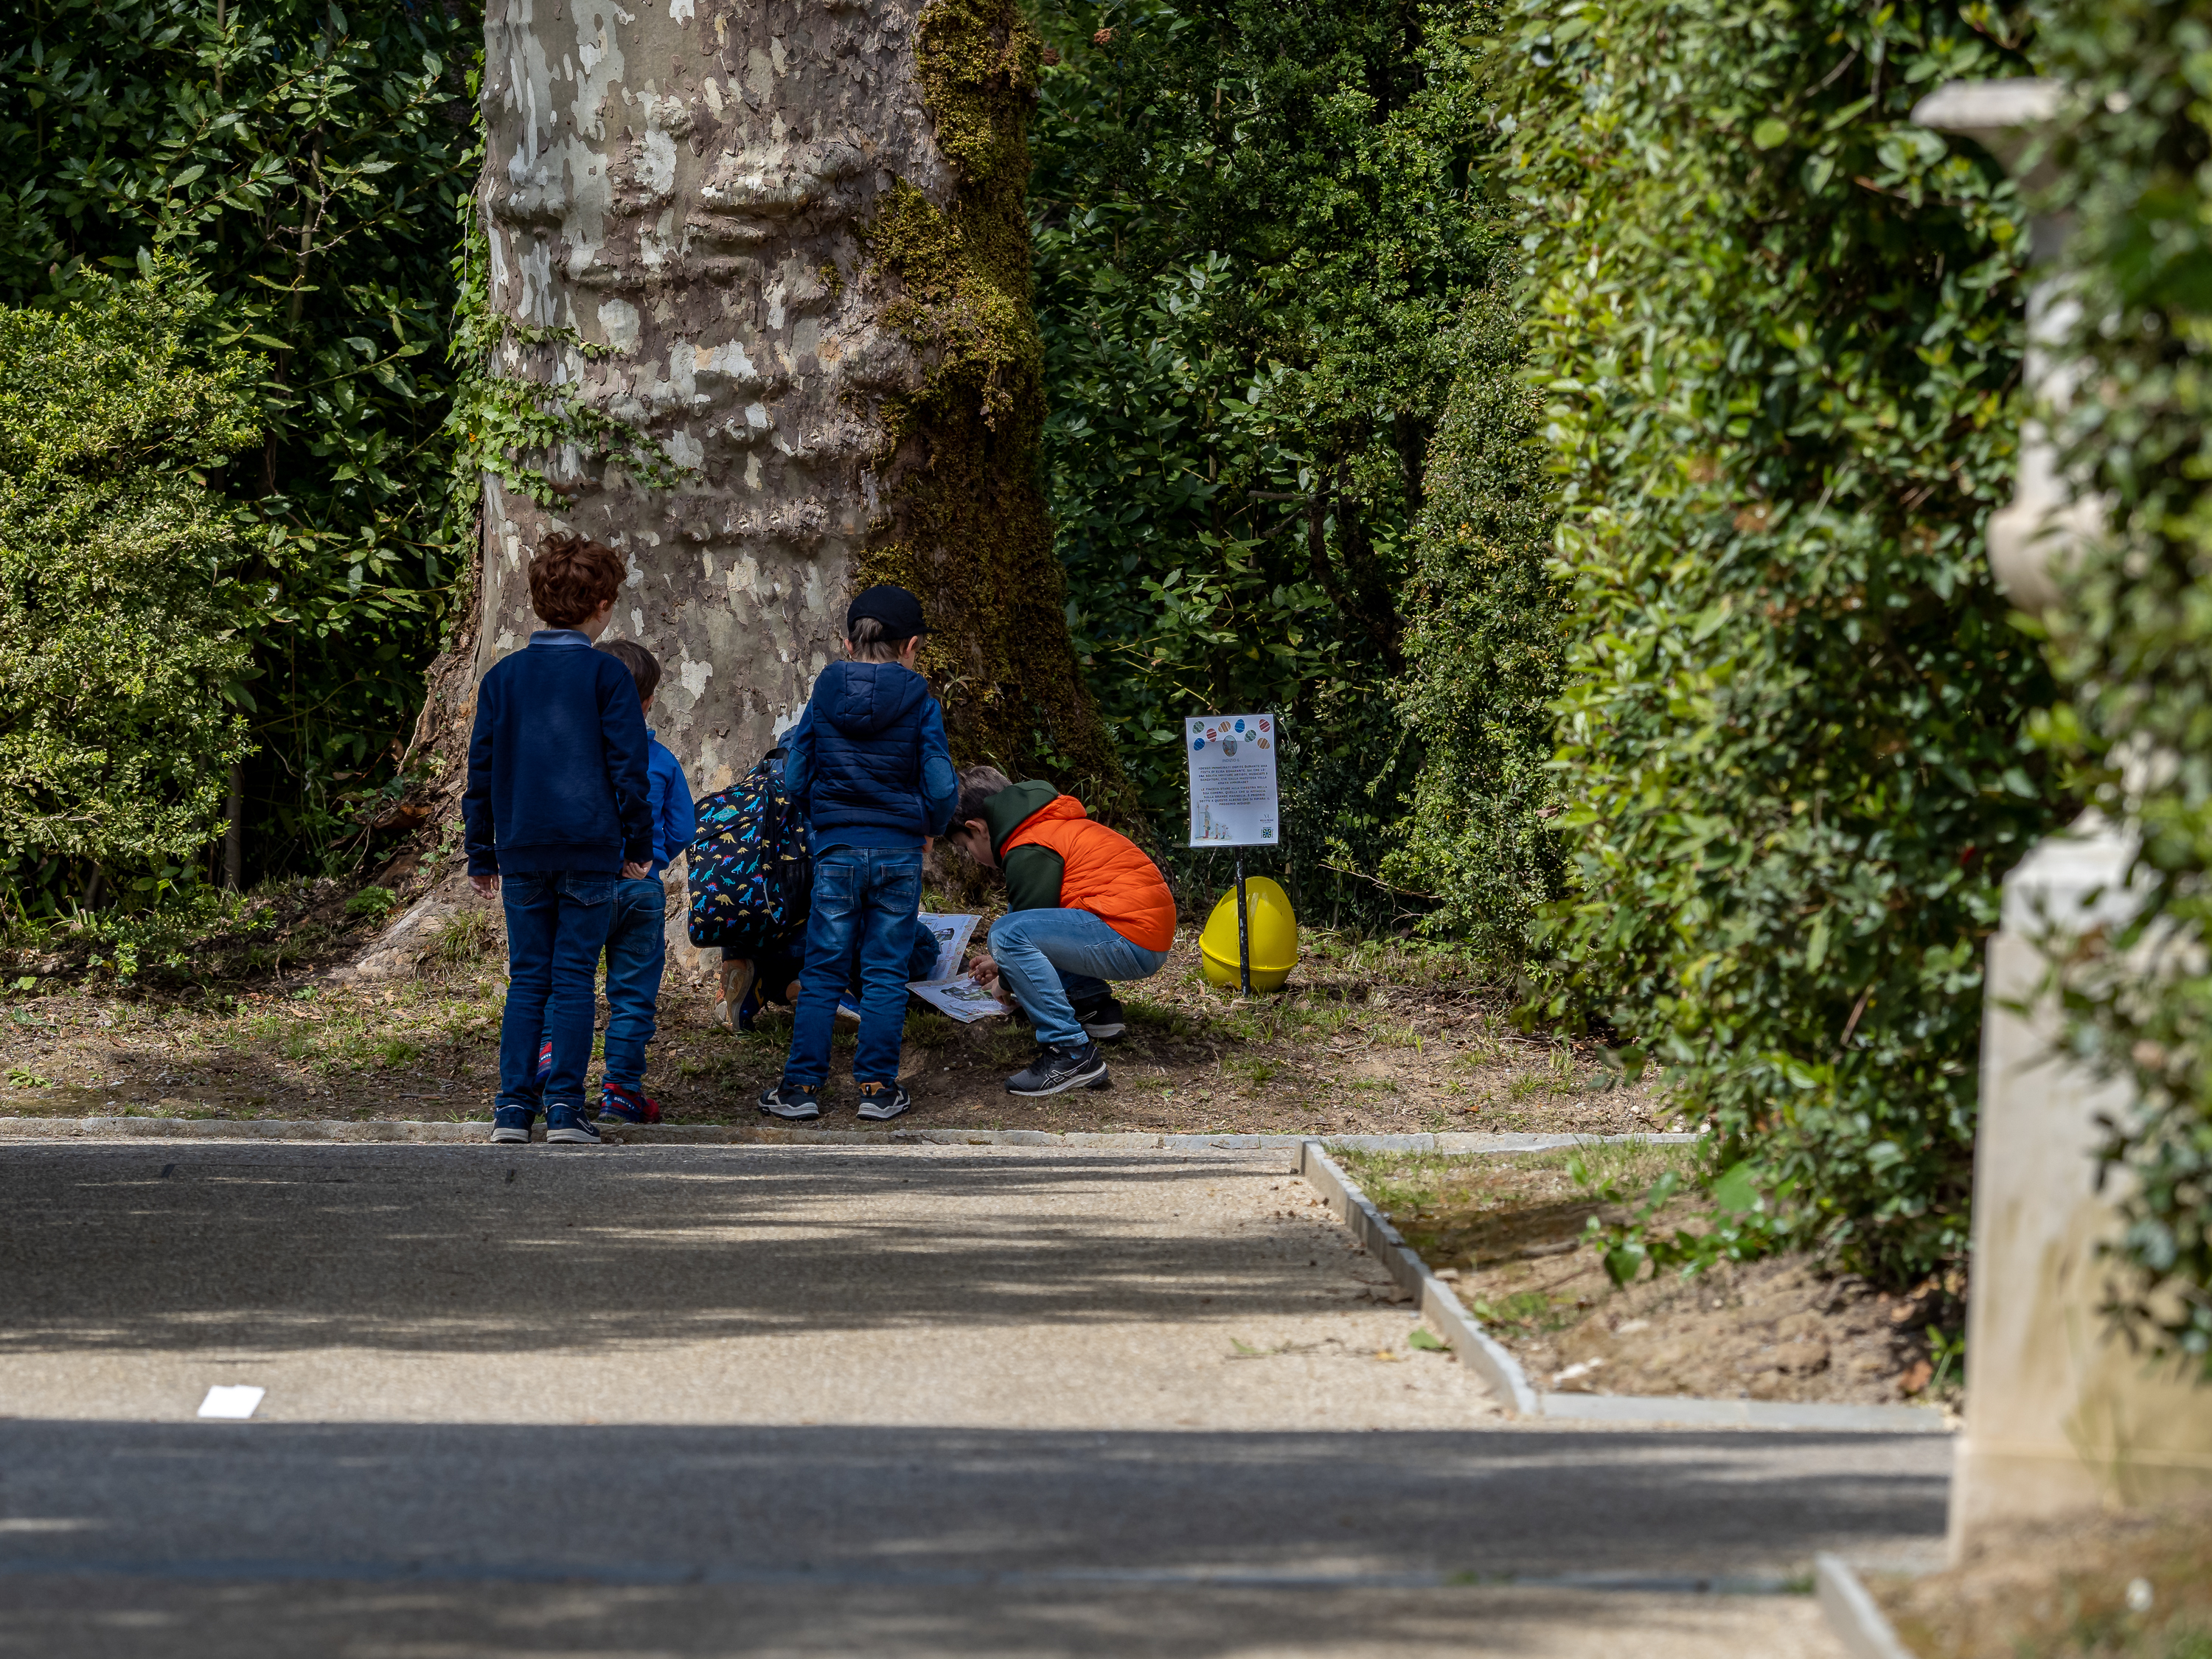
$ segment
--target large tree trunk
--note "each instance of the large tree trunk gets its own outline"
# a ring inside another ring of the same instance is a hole
[[[870,581],[900,580],[920,594],[934,631],[922,659],[945,702],[956,760],[1040,770],[1121,815],[1128,793],[1068,646],[1063,587],[1035,476],[1042,407],[1024,194],[1039,45],[1012,0],[647,0],[631,13],[605,0],[492,0],[487,10],[485,219],[491,309],[509,324],[494,370],[557,417],[572,441],[522,453],[485,483],[478,612],[467,686],[531,633],[526,560],[548,530],[574,529],[623,551],[631,571],[608,636],[645,643],[665,668],[653,722],[703,795],[742,776],[804,706],[814,678],[837,651],[845,601]],[[447,696],[448,729],[466,727]]]

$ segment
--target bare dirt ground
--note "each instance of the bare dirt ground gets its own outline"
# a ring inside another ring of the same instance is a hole
[[[1983,1540],[1962,1566],[1919,1578],[1869,1573],[1866,1583],[1917,1659],[2212,1659],[2212,1507],[2160,1515],[2094,1515],[2003,1529]]]
[[[1595,1188],[1609,1178],[1620,1190],[1646,1191],[1669,1166],[1688,1173],[1689,1147],[1636,1145],[1510,1156],[1358,1153],[1348,1159],[1358,1181],[1425,1261],[1454,1285],[1468,1310],[1516,1354],[1535,1387],[1554,1391],[1866,1404],[1948,1401],[1956,1380],[1939,1371],[1927,1328],[1955,1325],[1962,1312],[1939,1285],[1901,1295],[1886,1293],[1850,1275],[1826,1275],[1804,1256],[1789,1254],[1742,1265],[1725,1263],[1691,1278],[1670,1273],[1616,1288],[1584,1232],[1589,1218],[1621,1215]],[[1659,1212],[1662,1227],[1695,1226],[1707,1203],[1687,1199]]]
[[[1194,928],[1183,930],[1170,963],[1153,979],[1124,988],[1131,1032],[1109,1048],[1114,1086],[1030,1103],[1006,1096],[1002,1082],[1035,1052],[1029,1027],[1002,1018],[966,1026],[919,1007],[908,1016],[901,1070],[918,1105],[897,1127],[1159,1131],[1377,1133],[1480,1130],[1623,1133],[1672,1126],[1662,1079],[1623,1085],[1594,1046],[1522,1036],[1506,1022],[1507,999],[1444,953],[1309,933],[1303,961],[1283,992],[1245,1001],[1203,982]],[[495,914],[465,911],[447,927],[412,978],[352,985],[327,976],[372,938],[382,912],[349,914],[346,890],[326,883],[297,884],[255,900],[231,927],[125,966],[57,940],[0,955],[0,1115],[488,1119],[495,1082],[504,955]],[[708,991],[670,977],[647,1084],[674,1124],[757,1121],[754,1098],[781,1071],[788,1024],[738,1036],[714,1024]],[[850,1035],[839,1036],[825,1122],[851,1128]]]

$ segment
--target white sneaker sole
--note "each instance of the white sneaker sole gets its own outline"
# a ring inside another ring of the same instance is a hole
[[[576,1145],[604,1145],[602,1137],[594,1132],[581,1128],[562,1128],[548,1131],[547,1139],[548,1144]]]
[[[528,1144],[531,1139],[530,1131],[510,1127],[495,1128],[490,1137],[491,1144]]]

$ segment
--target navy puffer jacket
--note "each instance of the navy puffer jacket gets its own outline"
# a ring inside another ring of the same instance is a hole
[[[919,847],[924,836],[944,833],[957,800],[957,785],[947,748],[941,711],[922,677],[895,663],[841,661],[830,665],[817,679],[805,715],[787,738],[787,782],[795,803],[808,818],[817,848],[834,842],[862,847]]]

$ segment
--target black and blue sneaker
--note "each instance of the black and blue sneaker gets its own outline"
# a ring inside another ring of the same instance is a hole
[[[762,1113],[788,1121],[807,1121],[819,1118],[821,1115],[819,1091],[798,1088],[781,1082],[761,1093],[757,1101]]]
[[[1033,1062],[1006,1081],[1007,1092],[1022,1097],[1048,1096],[1079,1088],[1097,1090],[1109,1087],[1109,1070],[1095,1041],[1087,1038],[1080,1046],[1066,1048],[1042,1045]]]
[[[547,1143],[551,1144],[601,1144],[601,1137],[595,1127],[585,1119],[581,1109],[574,1105],[563,1104],[550,1107],[547,1111]]]
[[[901,1084],[894,1081],[890,1083],[872,1082],[860,1085],[860,1101],[857,1110],[857,1116],[863,1121],[885,1121],[895,1118],[911,1109],[914,1103],[911,1095]]]
[[[536,1115],[534,1109],[524,1107],[500,1107],[495,1109],[490,1141],[494,1144],[526,1144],[530,1141]]]

